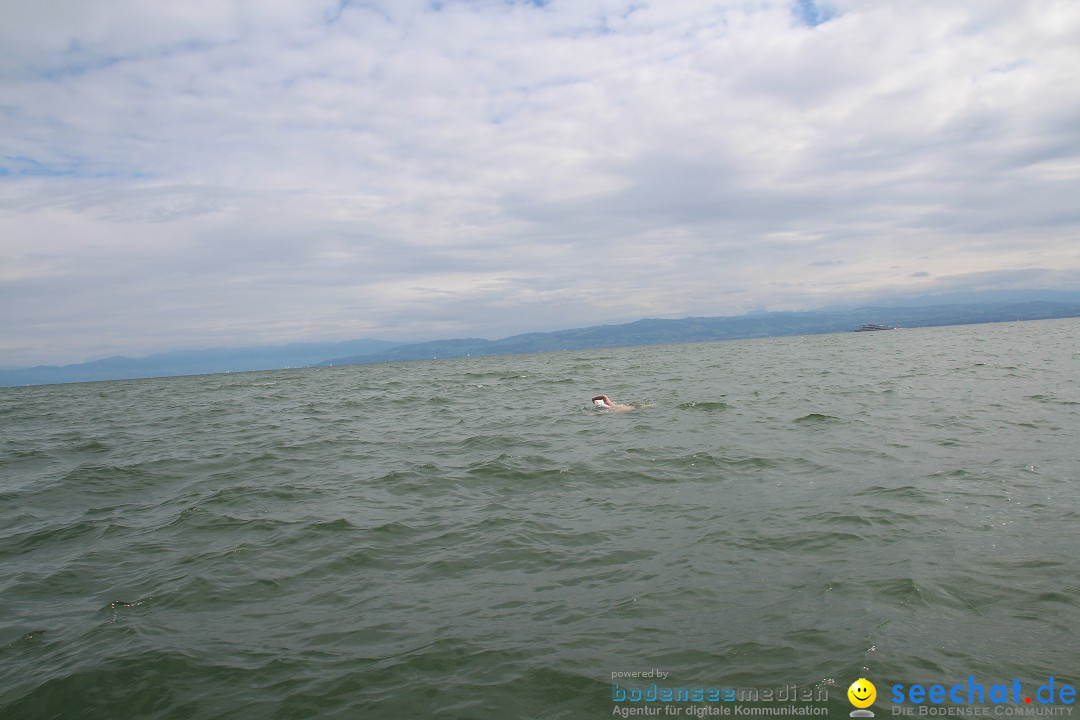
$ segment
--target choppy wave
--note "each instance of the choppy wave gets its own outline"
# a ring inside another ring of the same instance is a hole
[[[964,678],[1077,681],[1072,633],[1080,617],[1074,573],[1078,490],[1075,482],[1079,324],[1076,320],[723,343],[0,390],[0,662],[0,716],[24,718],[247,718],[282,717],[582,718],[611,715],[611,672],[662,668],[679,684],[827,688],[832,713],[849,712],[845,687],[858,677],[929,683]],[[632,413],[581,412],[597,391],[639,406]]]

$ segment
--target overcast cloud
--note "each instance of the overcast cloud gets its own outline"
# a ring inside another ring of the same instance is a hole
[[[653,317],[738,314],[752,310],[805,309],[893,294],[1018,287],[1080,289],[1080,3],[1070,0],[835,0],[555,0],[535,3],[494,0],[212,0],[150,3],[137,0],[0,0],[0,365],[14,366],[191,347],[367,337],[415,340],[465,336],[486,337]]]

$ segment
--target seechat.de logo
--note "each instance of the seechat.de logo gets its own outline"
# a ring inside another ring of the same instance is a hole
[[[848,696],[849,700],[856,709],[850,713],[850,717],[874,717],[874,713],[866,709],[873,704],[876,698],[876,688],[872,683],[864,678],[858,678],[848,689]]]

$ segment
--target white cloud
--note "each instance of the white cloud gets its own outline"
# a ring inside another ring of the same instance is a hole
[[[729,314],[760,307],[800,308],[974,278],[1046,278],[1039,270],[1080,271],[1080,122],[1080,6],[1067,0],[872,3],[704,2],[446,0],[442,2],[236,2],[152,3],[0,3],[0,118],[0,364],[77,360],[95,354],[302,338],[488,336],[650,316]]]

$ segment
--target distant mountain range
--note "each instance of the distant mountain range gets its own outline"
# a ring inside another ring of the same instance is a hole
[[[326,361],[320,365],[361,364],[439,358],[493,355],[710,341],[851,331],[864,324],[873,323],[897,327],[922,327],[1070,317],[1080,316],[1080,302],[1041,302],[950,305],[912,307],[871,307],[848,310],[793,312],[771,312],[731,317],[695,317],[680,319],[645,319],[625,324],[517,335],[499,340],[461,339],[404,344],[372,354],[348,356]]]
[[[376,353],[394,347],[399,343],[367,339],[332,343],[299,343],[276,346],[225,348],[173,351],[137,358],[118,356],[77,364],[62,366],[42,366],[13,370],[0,370],[0,387],[9,386],[142,378],[302,367],[318,365],[328,357],[344,354],[365,354]]]
[[[305,343],[280,346],[179,351],[152,355],[144,358],[115,357],[81,364],[0,371],[0,386],[11,386],[123,379],[299,367],[396,362],[437,358],[450,358],[724,340],[851,331],[864,324],[873,323],[903,328],[1073,317],[1080,317],[1080,297],[1052,301],[1006,302],[872,307],[794,312],[769,312],[730,317],[693,317],[681,319],[643,319],[631,323],[516,335],[498,340],[458,339],[413,343],[396,343],[368,339],[337,343]]]

